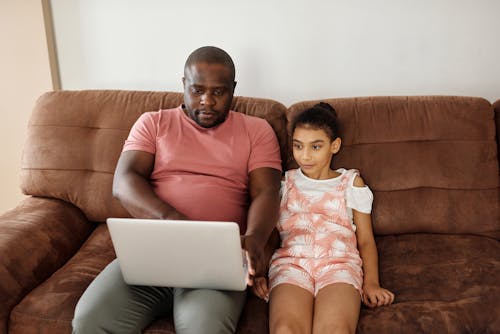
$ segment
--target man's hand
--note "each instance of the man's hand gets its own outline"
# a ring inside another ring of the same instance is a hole
[[[247,227],[245,235],[242,239],[242,246],[247,252],[249,275],[249,285],[253,285],[253,277],[263,277],[267,276],[267,272],[270,254],[268,258],[265,253],[266,245],[278,219],[280,198],[279,195],[281,171],[271,168],[258,168],[249,173],[249,192],[251,201],[248,212],[247,221]]]
[[[267,280],[265,277],[258,277],[254,278],[254,283],[252,287],[252,292],[258,297],[266,301],[267,303],[269,300],[269,292]]]
[[[267,276],[268,259],[266,263],[265,249],[265,245],[252,236],[241,236],[242,243],[242,247],[245,251],[247,259],[248,271],[248,285],[251,286],[254,284],[254,277],[263,277]]]
[[[241,236],[242,247],[245,251],[247,259],[248,269],[249,273],[247,281],[249,286],[253,286],[257,283],[260,287],[259,290],[264,293],[255,294],[264,299],[263,296],[268,294],[267,287],[267,277],[270,261],[274,252],[280,246],[280,237],[277,229],[273,229],[270,236],[265,245],[261,245],[251,236]],[[250,253],[256,249],[256,250],[253,254],[257,253],[257,255],[252,257],[252,253]],[[259,283],[254,282],[260,279]],[[259,261],[255,259],[261,259],[260,263]],[[265,289],[263,288],[265,283]]]

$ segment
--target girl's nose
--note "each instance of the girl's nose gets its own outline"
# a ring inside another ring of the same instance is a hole
[[[309,159],[311,158],[310,151],[308,148],[304,148],[302,154],[302,158],[305,159]]]

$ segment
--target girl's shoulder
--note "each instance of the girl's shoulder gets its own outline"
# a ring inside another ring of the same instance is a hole
[[[285,172],[282,179],[285,181],[291,177],[292,177],[296,174],[299,169],[299,168],[295,169],[291,169],[286,171]]]
[[[363,188],[367,186],[364,181],[364,180],[360,174],[359,170],[355,169],[350,169],[340,168],[336,170],[339,173],[344,177],[345,177],[348,182],[348,186],[354,188]]]
[[[339,173],[341,177],[344,177],[349,179],[350,180],[355,179],[353,178],[359,177],[360,174],[358,170],[356,169],[351,169],[341,168],[334,170]]]

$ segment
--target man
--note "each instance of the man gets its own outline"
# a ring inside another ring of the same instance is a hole
[[[266,275],[268,258],[263,252],[278,216],[281,164],[277,140],[272,129],[266,121],[229,110],[236,85],[234,64],[227,52],[215,47],[203,47],[194,51],[187,59],[184,70],[184,104],[178,108],[143,114],[132,128],[117,165],[113,185],[113,193],[132,216],[144,218],[236,221],[240,226],[243,248],[247,251],[249,262],[249,285],[253,284],[253,278]],[[125,284],[116,259],[104,269],[91,284],[78,303],[72,324],[74,333],[138,333],[156,318],[173,311],[176,333],[234,333],[246,298],[246,292],[135,286]]]

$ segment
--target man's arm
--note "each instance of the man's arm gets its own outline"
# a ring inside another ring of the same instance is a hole
[[[157,219],[186,219],[185,216],[178,212],[172,207],[160,199],[155,193],[149,181],[150,176],[154,166],[155,156],[150,153],[142,151],[124,151],[120,157],[115,172],[113,182],[113,196],[118,199],[127,211],[134,217]]]
[[[280,201],[279,194],[281,175],[281,171],[271,168],[257,168],[250,173],[249,178],[249,190],[251,203],[248,212],[246,233],[245,233],[243,246],[248,252],[250,262],[249,269],[250,276],[262,276],[266,275],[268,263],[266,263],[265,248],[267,242],[277,222],[279,215],[279,205]]]

